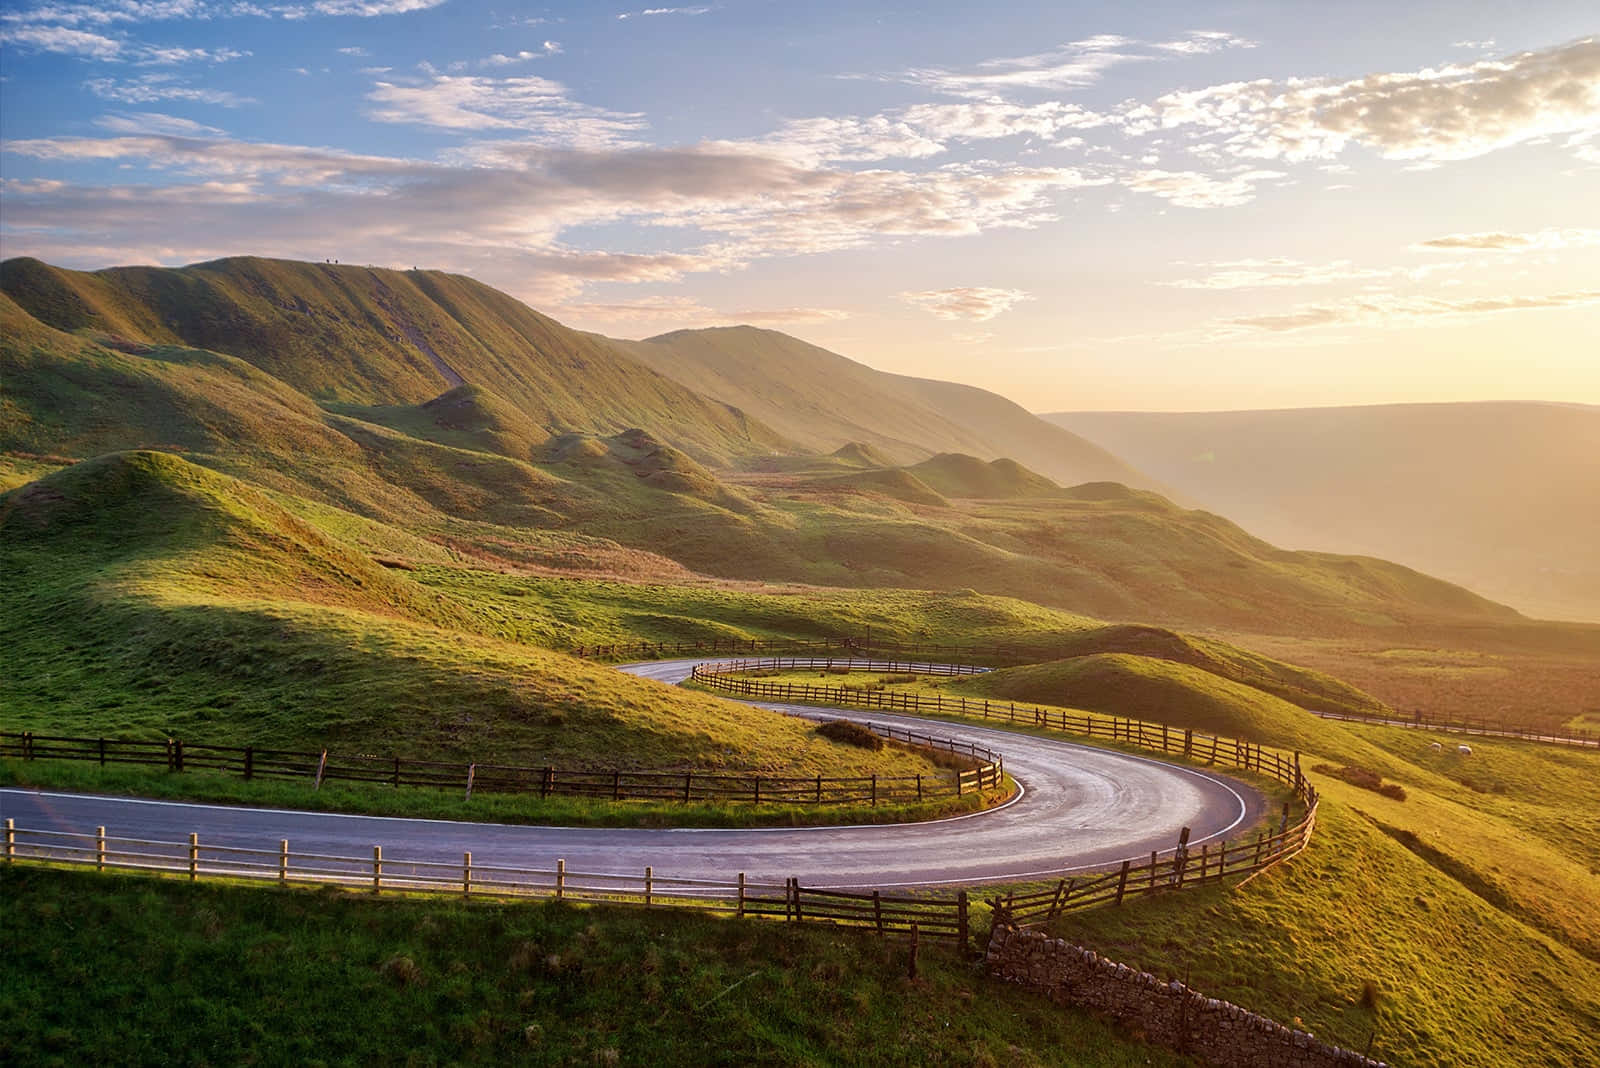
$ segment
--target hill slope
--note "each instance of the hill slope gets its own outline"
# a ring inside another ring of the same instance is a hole
[[[27,258],[0,263],[0,289],[45,326],[132,342],[206,349],[239,357],[321,402],[369,406],[420,405],[464,384],[488,390],[548,434],[572,431],[611,433],[642,425],[703,459],[719,463],[792,447],[773,431],[724,404],[714,402],[637,362],[601,339],[571,330],[471,278],[431,271],[400,271],[241,257],[173,269],[126,266],[90,273],[64,270]]]
[[[1045,417],[1118,453],[1204,507],[1221,513],[1277,544],[1381,556],[1429,571],[1539,615],[1600,622],[1600,407],[1499,402],[1204,413],[1059,413]]]
[[[640,361],[705,394],[740,408],[793,440],[821,453],[855,442],[868,444],[896,463],[914,463],[939,452],[960,452],[986,459],[1009,457],[1063,484],[1105,479],[1148,486],[1152,481],[1101,448],[1049,424],[1002,397],[973,387],[888,374],[776,331],[742,326],[673,332],[637,342],[617,342]]]

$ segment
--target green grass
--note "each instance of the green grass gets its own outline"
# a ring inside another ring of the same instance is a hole
[[[1053,930],[1118,960],[1188,982],[1210,995],[1227,998],[1286,1022],[1298,1021],[1322,1039],[1362,1050],[1372,1041],[1373,1055],[1412,1068],[1593,1063],[1600,1053],[1600,964],[1526,926],[1397,842],[1357,811],[1355,799],[1334,798],[1329,790],[1311,849],[1239,889],[1216,887],[1132,902],[1124,907],[1068,916]],[[1363,987],[1370,981],[1377,991],[1376,1009],[1362,1007]],[[1583,890],[1572,885],[1567,891],[1581,901]]]
[[[10,1063],[408,1063],[887,1065],[1178,1065],[1181,1058],[1127,1040],[1110,1026],[1021,990],[985,979],[963,955],[924,943],[917,980],[907,979],[907,943],[847,932],[643,909],[371,899],[340,891],[280,890],[18,867],[0,872],[0,932],[8,963],[0,972],[0,1058]]]
[[[108,766],[68,761],[0,759],[0,785],[89,793],[389,816],[537,825],[635,827],[725,827],[824,826],[928,820],[977,811],[1006,799],[1015,787],[915,803],[827,803],[819,805],[736,802],[652,802],[477,793],[468,801],[463,790],[410,787],[398,789],[378,784],[325,782],[319,790],[310,782],[240,778],[210,771],[167,772],[163,769]]]
[[[497,635],[475,610],[375,563],[362,552],[315,530],[248,486],[164,454],[138,452],[77,465],[0,498],[3,561],[10,579],[0,591],[0,669],[9,678],[7,724],[12,729],[150,738],[172,736],[198,742],[576,767],[843,775],[933,773],[929,761],[897,748],[874,754],[821,739],[812,725],[766,711],[668,688]]]

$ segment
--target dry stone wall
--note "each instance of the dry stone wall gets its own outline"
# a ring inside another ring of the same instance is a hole
[[[1303,1031],[1292,1029],[1228,1002],[1204,996],[1181,983],[1164,981],[1153,975],[1100,957],[1096,952],[1035,932],[997,924],[992,931],[986,955],[987,968],[993,976],[1041,991],[1056,1002],[1086,1008],[1111,1017],[1142,1032],[1147,1041],[1185,1053],[1222,1068],[1388,1068],[1382,1063],[1350,1050],[1332,1046]]]

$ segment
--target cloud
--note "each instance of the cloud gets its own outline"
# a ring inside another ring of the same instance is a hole
[[[349,46],[337,48],[337,52],[342,55],[361,58],[370,57],[371,53],[368,49],[362,46]]]
[[[1133,105],[1122,114],[1125,128],[1136,134],[1162,129],[1187,131],[1207,152],[1251,159],[1307,160],[1332,158],[1356,144],[1390,159],[1435,163],[1472,158],[1504,147],[1554,135],[1591,133],[1600,127],[1600,38],[1591,37],[1553,48],[1416,71],[1374,74],[1357,80],[1298,79],[1240,82],[1162,95],[1150,105]]]
[[[710,6],[692,6],[690,7],[664,7],[645,9],[639,11],[620,13],[615,16],[617,20],[622,21],[637,17],[645,17],[669,15],[698,16],[706,14],[714,9]]]
[[[1252,48],[1256,43],[1221,31],[1193,31],[1176,40],[1150,44],[1115,34],[1102,34],[1060,45],[1053,49],[1029,55],[988,59],[965,71],[936,68],[915,68],[879,78],[903,82],[950,95],[997,101],[1018,91],[1063,91],[1096,84],[1110,68],[1125,64],[1170,58],[1175,55],[1209,53],[1235,47]]]
[[[1254,198],[1256,183],[1286,177],[1283,172],[1267,170],[1253,170],[1222,177],[1216,177],[1193,171],[1173,172],[1157,169],[1146,169],[1127,175],[1121,182],[1129,189],[1171,201],[1180,206],[1196,208],[1210,208],[1245,204]]]
[[[132,104],[145,104],[163,101],[181,101],[210,104],[227,107],[237,107],[254,102],[253,98],[244,97],[229,91],[193,86],[166,74],[150,74],[131,79],[120,80],[105,77],[89,79],[83,84],[89,91],[103,99]]]
[[[1064,131],[1108,124],[1108,119],[1077,106],[1056,101],[1027,106],[998,101],[977,101],[968,103],[924,104],[869,117],[820,117],[787,121],[771,134],[751,144],[763,151],[777,149],[798,159],[816,163],[928,158],[945,152],[950,142],[1000,139],[1010,137],[1054,138]]]
[[[310,9],[321,15],[333,16],[378,17],[417,12],[441,6],[447,0],[315,0]]]
[[[562,83],[535,76],[503,78],[433,74],[428,80],[413,84],[379,81],[366,97],[372,104],[366,115],[376,121],[424,126],[459,131],[517,130],[546,142],[595,147],[623,142],[646,125],[642,114],[615,112],[582,104],[571,99]]]
[[[1530,233],[1485,232],[1452,234],[1422,241],[1412,246],[1413,250],[1426,251],[1465,252],[1489,250],[1507,252],[1542,251],[1600,246],[1600,229],[1553,228]]]
[[[839,321],[849,318],[848,313],[840,309],[817,307],[795,307],[722,311],[711,308],[692,298],[681,296],[650,296],[629,301],[565,303],[555,309],[563,319],[594,322],[662,325],[669,324],[684,327],[813,323]]]
[[[124,49],[123,42],[95,33],[61,26],[23,26],[7,29],[0,34],[0,42],[27,51],[73,55],[95,60],[115,60],[122,56]]]
[[[1180,39],[1151,45],[1157,49],[1182,55],[1209,54],[1233,48],[1254,48],[1258,46],[1258,42],[1225,32],[1215,31],[1190,31]]]
[[[225,136],[225,131],[184,118],[151,112],[115,113],[102,116],[96,120],[96,125],[116,133],[129,134],[152,134],[194,138]]]
[[[1227,290],[1261,288],[1298,287],[1392,278],[1406,272],[1401,268],[1358,267],[1346,260],[1315,264],[1281,258],[1222,261],[1199,265],[1211,269],[1203,276],[1162,283],[1175,288],[1210,290]]]
[[[75,263],[84,263],[83,249],[126,248],[131,259],[181,263],[246,248],[264,255],[428,264],[479,273],[531,300],[566,300],[594,281],[672,281],[690,273],[728,271],[758,259],[809,254],[904,238],[925,239],[1039,225],[1054,218],[1053,194],[1099,181],[1070,169],[980,164],[943,167],[924,173],[875,170],[857,172],[805,165],[780,153],[706,145],[679,148],[558,146],[524,141],[476,143],[429,160],[353,154],[325,148],[212,138],[146,134],[101,138],[48,138],[8,142],[11,154],[66,163],[101,161],[184,177],[106,185],[66,184],[7,194],[4,226],[8,248]],[[564,248],[560,239],[569,229],[627,223],[668,233],[686,250],[666,253],[589,252]]]
[[[495,53],[478,62],[481,67],[503,67],[563,53],[563,48],[558,42],[545,40],[539,51],[523,50],[511,54]]]
[[[1452,299],[1381,294],[1348,298],[1332,302],[1302,305],[1287,313],[1240,317],[1221,320],[1214,338],[1218,340],[1255,333],[1289,333],[1331,326],[1403,326],[1441,319],[1464,319],[1513,311],[1568,308],[1600,304],[1600,289],[1535,296],[1501,296]]]
[[[937,318],[945,320],[987,321],[1007,311],[1018,303],[1033,299],[1031,294],[1021,290],[986,287],[960,287],[939,290],[904,292],[899,295],[901,299],[928,312]]]

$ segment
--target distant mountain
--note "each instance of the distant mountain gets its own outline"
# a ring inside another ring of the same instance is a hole
[[[29,258],[0,263],[0,289],[43,325],[104,340],[113,347],[178,345],[228,354],[245,361],[322,403],[374,407],[417,406],[439,398],[437,415],[446,427],[466,417],[487,428],[496,414],[461,410],[489,403],[519,426],[503,438],[531,445],[531,438],[571,432],[610,433],[643,426],[704,461],[718,463],[795,448],[767,426],[651,370],[596,336],[573,331],[484,284],[459,275],[238,257],[180,268],[128,267],[77,273]],[[466,384],[488,393],[442,398],[448,391]]]
[[[1009,400],[975,387],[885,373],[779,332],[743,326],[672,332],[637,342],[618,342],[631,356],[696,390],[741,409],[789,439],[821,453],[855,442],[869,445],[895,463],[910,464],[947,452],[970,454],[984,460],[1009,457],[1065,485],[1102,479],[1153,487],[1152,480],[1107,451],[1040,419]]]
[[[1074,412],[1044,417],[1117,453],[1174,488],[1190,503],[1221,513],[1268,540],[1297,548],[1378,555],[1436,574],[1540,617],[1600,621],[1600,407],[1532,402],[1494,402],[1199,413]]]

